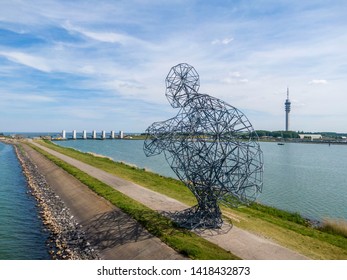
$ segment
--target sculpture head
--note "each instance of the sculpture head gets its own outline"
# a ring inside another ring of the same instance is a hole
[[[199,76],[194,67],[186,63],[181,63],[171,68],[171,69],[165,80],[166,84],[166,96],[170,104],[174,108],[184,107],[187,101],[194,95],[198,92],[200,85]]]

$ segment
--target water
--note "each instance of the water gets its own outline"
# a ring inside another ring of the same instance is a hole
[[[50,258],[45,244],[48,234],[44,231],[42,223],[38,216],[35,199],[27,193],[28,190],[26,180],[22,172],[21,167],[16,157],[13,147],[10,145],[6,145],[0,142],[0,260],[24,260],[28,259],[33,260]]]
[[[263,193],[259,196],[258,201],[264,204],[293,212],[297,212],[308,218],[320,220],[324,218],[342,218],[347,220],[347,182],[346,178],[347,170],[347,145],[306,144],[288,143],[282,146],[272,143],[261,143],[265,164]],[[72,147],[82,151],[97,153],[111,157],[116,161],[122,161],[146,168],[165,176],[176,177],[162,154],[158,156],[147,158],[143,152],[143,141],[127,140],[108,140],[102,141],[88,140],[59,141],[57,144],[67,147]]]
[[[343,145],[305,144],[287,144],[280,146],[270,143],[262,143],[266,164],[266,168],[264,174],[264,194],[259,198],[263,203],[271,205],[287,210],[298,212],[308,217],[320,220],[324,218],[340,218],[347,219],[347,179],[346,181],[347,169],[346,161],[347,155],[347,146]]]

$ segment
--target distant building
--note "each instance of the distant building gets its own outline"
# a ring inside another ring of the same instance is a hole
[[[289,99],[289,88],[287,88],[287,98],[285,102],[285,110],[286,114],[285,123],[285,131],[289,131],[289,115],[291,108],[291,103]]]
[[[119,138],[122,139],[124,138],[124,132],[123,131],[119,131]]]
[[[299,134],[300,139],[309,140],[317,140],[322,139],[322,135],[320,134]]]

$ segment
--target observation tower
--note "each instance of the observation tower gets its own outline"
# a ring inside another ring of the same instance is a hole
[[[289,99],[289,88],[287,88],[287,98],[285,102],[285,110],[286,114],[285,125],[285,130],[288,131],[289,131],[289,115],[291,108],[291,103]]]

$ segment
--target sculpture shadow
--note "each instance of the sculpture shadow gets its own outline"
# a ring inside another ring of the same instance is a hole
[[[84,228],[87,239],[90,240],[91,244],[101,250],[106,249],[111,247],[115,247],[123,245],[127,243],[137,242],[148,239],[153,238],[153,235],[148,232],[144,227],[135,220],[126,214],[121,211],[117,209],[94,216],[92,219],[86,222]]]
[[[198,223],[196,227],[194,224],[189,222],[192,218],[192,213],[195,209],[195,207],[190,208],[180,211],[161,211],[160,214],[166,217],[175,223],[176,226],[183,229],[187,229],[203,237],[221,235],[227,234],[231,230],[233,226],[231,220],[225,220],[221,223],[220,227],[209,227],[202,225],[204,224]],[[195,218],[192,219],[195,220]]]
[[[120,210],[116,209],[95,216],[90,220],[83,222],[83,228],[86,238],[91,244],[94,247],[100,250],[121,246],[125,244],[139,242],[148,239],[154,238],[154,235],[147,230],[138,222]],[[153,214],[153,211],[138,211],[136,214],[138,220],[142,220],[145,216],[148,221],[148,215],[154,216],[153,215],[163,216],[167,219],[151,219],[148,225],[153,233],[159,229],[167,235],[174,235],[187,234],[187,229],[201,236],[212,236],[225,234],[231,230],[232,224],[226,221],[221,228],[195,228],[189,229],[180,226],[180,221],[176,219],[179,215],[184,221],[184,211],[178,212],[172,212],[162,211]]]
[[[129,243],[139,242],[148,239],[154,238],[154,235],[158,234],[173,235],[186,234],[188,230],[178,226],[170,217],[170,215],[164,215],[169,212],[162,213],[150,211],[136,211],[135,216],[136,216],[136,220],[118,209],[110,211],[95,216],[91,219],[82,223],[86,238],[92,245],[100,250],[123,245]],[[147,224],[146,225],[147,229],[141,225],[141,221]]]

